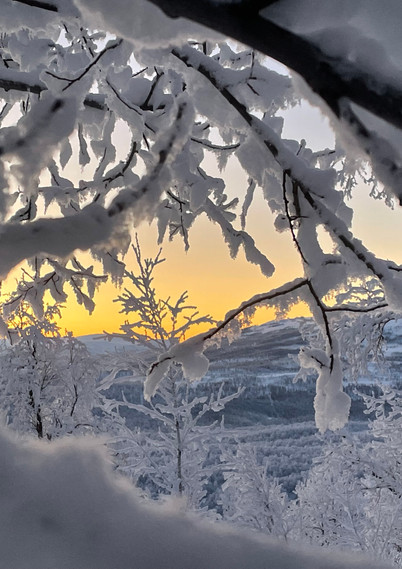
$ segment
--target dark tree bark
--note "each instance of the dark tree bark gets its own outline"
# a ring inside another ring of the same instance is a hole
[[[388,84],[369,73],[362,70],[353,63],[326,55],[319,47],[308,40],[281,27],[260,14],[261,10],[281,0],[249,0],[228,4],[216,4],[206,0],[149,0],[172,18],[184,17],[241,42],[269,56],[300,74],[315,93],[319,95],[340,119],[342,112],[342,99],[346,98],[402,129],[402,113],[401,109],[402,91],[396,85]]]

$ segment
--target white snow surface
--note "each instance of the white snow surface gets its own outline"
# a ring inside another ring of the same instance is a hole
[[[296,32],[314,37],[327,53],[335,57],[348,57],[370,68],[375,64],[375,71],[393,75],[392,66],[397,65],[401,70],[402,37],[400,33],[400,19],[402,12],[402,5],[400,0],[388,0],[384,3],[377,0],[339,0],[335,3],[330,0],[301,0],[284,0],[267,9],[266,14],[280,24]],[[380,54],[382,60],[378,60]]]
[[[74,0],[82,15],[86,17],[91,26],[105,29],[127,39],[138,47],[146,48],[177,45],[187,41],[189,37],[203,41],[207,39],[217,39],[219,35],[204,27],[188,21],[183,18],[172,19],[167,17],[158,7],[144,0],[114,0],[112,10],[109,0]]]
[[[100,443],[74,438],[45,444],[31,439],[18,439],[4,430],[0,435],[0,451],[2,458],[0,493],[0,569],[159,569],[246,569],[381,569],[379,562],[356,557],[342,556],[319,550],[290,547],[269,537],[230,529],[222,524],[202,522],[180,510],[180,503],[172,502],[164,506],[143,503],[129,483],[113,473],[111,465],[99,447]]]
[[[122,352],[125,351],[130,353],[135,352],[139,354],[145,350],[138,344],[134,344],[121,338],[108,338],[99,334],[90,334],[88,335],[80,336],[78,339],[84,343],[88,350],[93,355],[102,355],[108,353]]]

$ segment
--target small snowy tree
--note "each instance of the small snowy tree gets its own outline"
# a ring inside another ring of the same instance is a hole
[[[0,354],[0,405],[7,418],[7,423],[18,432],[33,432],[40,438],[52,439],[61,435],[94,426],[92,410],[95,404],[96,367],[84,345],[70,334],[65,337],[60,337],[60,329],[56,321],[60,316],[60,306],[54,305],[46,308],[41,319],[36,317],[26,302],[22,302],[9,325],[9,335],[11,342],[2,342]]]
[[[402,411],[401,394],[385,387],[383,393],[379,398],[365,396],[367,412],[375,416],[370,425],[370,436],[362,440],[356,435],[342,436],[327,444],[322,457],[311,470],[305,482],[300,483],[296,488],[297,498],[292,513],[295,518],[294,527],[290,535],[294,539],[308,540],[310,543],[332,548],[340,547],[368,552],[376,558],[391,561],[398,567],[401,563],[402,542],[401,538],[402,522],[402,482],[400,468],[402,460],[400,444]]]
[[[286,539],[291,528],[289,526],[290,518],[288,514],[289,504],[289,499],[277,480],[267,476],[268,459],[258,460],[256,448],[249,444],[238,442],[234,455],[225,457],[224,478],[222,497],[223,518],[237,525],[249,527],[281,538]]]
[[[207,504],[217,505],[217,498],[208,496],[212,478],[223,469],[221,444],[225,437],[223,426],[219,421],[214,421],[209,416],[223,411],[226,404],[239,396],[240,391],[224,397],[221,393],[223,385],[217,395],[197,397],[189,388],[188,383],[177,373],[171,372],[163,381],[157,396],[148,406],[124,401],[106,401],[104,406],[112,415],[120,428],[118,433],[110,443],[114,451],[119,470],[129,475],[154,498],[169,495],[184,498],[185,507],[195,510],[207,509]],[[125,408],[137,411],[151,418],[154,426],[147,429],[127,427],[126,423],[119,414],[119,410]]]
[[[119,469],[147,486],[154,496],[166,494],[185,497],[188,508],[200,509],[206,496],[208,480],[219,466],[219,453],[211,458],[222,434],[219,424],[210,419],[205,423],[206,416],[223,411],[226,404],[238,397],[242,390],[226,396],[222,395],[223,384],[217,394],[199,397],[184,378],[180,367],[173,363],[160,386],[157,396],[147,404],[130,401],[124,393],[121,399],[111,399],[105,394],[103,408],[114,421],[119,433],[111,442]],[[185,305],[187,294],[183,293],[176,302],[159,297],[154,286],[154,271],[163,260],[160,251],[155,258],[143,258],[137,239],[133,249],[137,266],[135,271],[126,271],[125,276],[129,287],[115,300],[122,305],[121,311],[136,320],[124,322],[120,334],[109,334],[108,337],[119,337],[139,347],[147,348],[142,358],[165,352],[169,347],[176,345],[197,325],[211,322],[211,317],[199,317],[194,307]],[[122,383],[127,387],[138,382],[142,372],[144,378],[147,365],[138,355],[127,359],[125,351],[113,357],[113,370],[103,380],[98,389],[104,392]],[[120,411],[131,410],[153,419],[153,429],[143,430],[128,425]],[[120,376],[118,372],[131,367],[134,374],[130,376]]]
[[[195,307],[186,304],[188,297],[187,292],[183,292],[174,303],[170,298],[163,299],[158,296],[153,283],[154,279],[154,272],[157,266],[165,261],[161,256],[161,249],[154,258],[143,258],[137,236],[132,246],[136,267],[135,271],[125,270],[124,275],[126,285],[124,291],[114,300],[122,306],[120,312],[136,319],[132,321],[127,321],[120,327],[121,333],[114,333],[107,336],[121,338],[126,341],[146,348],[157,353],[164,351],[184,340],[197,325],[210,324],[215,321],[209,316],[200,316]]]

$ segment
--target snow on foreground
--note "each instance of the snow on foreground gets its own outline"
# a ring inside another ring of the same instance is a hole
[[[321,551],[292,549],[267,537],[237,532],[219,524],[200,522],[192,516],[183,514],[174,504],[162,507],[156,504],[144,504],[128,482],[117,477],[97,444],[88,440],[70,439],[50,444],[18,439],[4,430],[0,435],[0,454],[2,458],[0,477],[0,569],[252,569],[381,569],[377,563],[344,556],[335,557]]]

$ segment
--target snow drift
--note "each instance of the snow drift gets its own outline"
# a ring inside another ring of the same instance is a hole
[[[311,569],[358,569],[379,569],[379,563],[347,557],[335,557],[321,551],[293,549],[264,536],[235,532],[222,525],[203,522],[179,510],[179,503],[162,506],[143,503],[129,483],[116,476],[99,445],[87,439],[64,440],[53,443],[17,439],[9,433],[3,431],[0,435],[0,448],[3,464],[0,474],[0,569],[159,569],[214,569],[300,569],[304,567]]]

